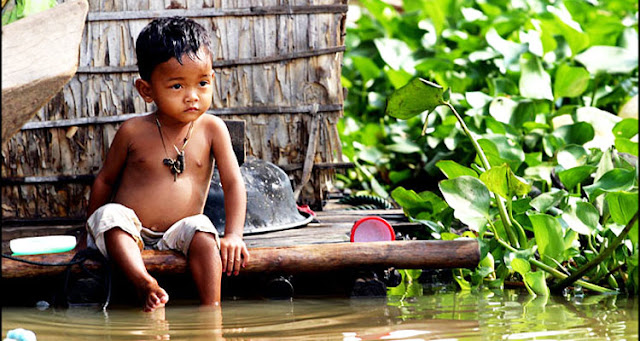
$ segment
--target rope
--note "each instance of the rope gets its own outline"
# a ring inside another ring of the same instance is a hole
[[[78,254],[69,262],[53,263],[41,262],[28,260],[26,259],[20,258],[5,254],[2,254],[2,257],[5,258],[12,260],[29,264],[33,265],[44,266],[70,266],[74,265],[79,264],[85,261],[88,258],[85,258],[74,260]]]
[[[2,257],[16,261],[39,266],[66,266],[64,285],[64,294],[66,297],[71,271],[71,267],[74,265],[79,265],[84,272],[95,278],[101,277],[91,272],[84,266],[84,262],[90,259],[96,260],[103,264],[106,268],[105,285],[107,293],[105,301],[101,309],[105,311],[110,302],[112,289],[112,274],[111,267],[107,265],[107,261],[102,254],[95,249],[89,248],[78,251],[69,262],[52,263],[33,261],[8,255],[2,253]]]

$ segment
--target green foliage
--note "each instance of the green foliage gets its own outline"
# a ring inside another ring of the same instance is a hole
[[[483,249],[483,260],[477,270],[454,270],[454,277],[461,288],[500,287],[506,279],[520,278],[532,294],[545,295],[569,273],[584,273],[576,283],[595,292],[618,288],[633,293],[638,293],[638,226],[629,222],[637,215],[638,175],[638,119],[617,117],[619,110],[638,92],[637,3],[620,0],[594,2],[570,1],[551,3],[541,0],[510,2],[431,0],[406,1],[402,12],[378,0],[365,0],[347,31],[343,83],[349,90],[345,108],[345,119],[340,126],[344,154],[358,166],[343,178],[345,185],[384,195],[390,192],[411,219],[423,223],[432,238],[454,238],[452,223],[458,220],[469,228]],[[597,257],[603,258],[597,265],[588,264]]]
[[[25,17],[54,7],[58,2],[55,0],[16,0],[14,1],[10,1],[5,5],[3,6],[2,13],[2,26],[8,24]]]

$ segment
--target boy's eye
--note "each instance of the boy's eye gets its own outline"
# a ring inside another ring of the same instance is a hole
[[[180,89],[182,86],[179,84],[175,84],[171,86],[173,89]]]
[[[200,84],[200,86],[205,86],[209,84],[208,81],[201,81]]]

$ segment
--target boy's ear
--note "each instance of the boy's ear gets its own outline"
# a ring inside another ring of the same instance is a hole
[[[152,94],[152,90],[150,84],[146,81],[142,79],[137,79],[135,82],[135,86],[137,90],[145,102],[149,103],[153,102],[153,99],[151,95]]]

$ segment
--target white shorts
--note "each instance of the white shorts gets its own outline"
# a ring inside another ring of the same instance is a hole
[[[113,228],[119,228],[128,233],[134,238],[140,249],[169,250],[177,250],[187,255],[194,234],[198,231],[210,233],[214,235],[219,250],[220,244],[218,233],[210,219],[204,213],[180,219],[164,232],[157,232],[144,227],[133,210],[123,205],[115,203],[109,203],[96,210],[89,218],[87,222],[88,230],[88,247],[96,248],[108,259],[108,254],[105,242],[104,233]]]

